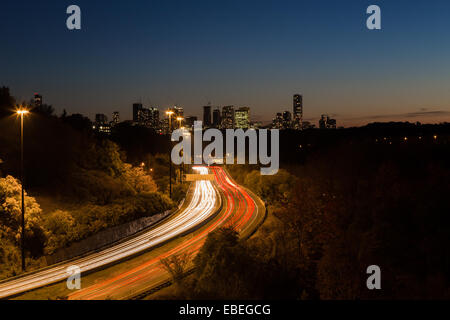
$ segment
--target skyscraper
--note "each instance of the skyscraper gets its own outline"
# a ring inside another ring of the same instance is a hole
[[[35,93],[34,96],[34,106],[37,107],[41,107],[42,105],[42,96],[37,93]]]
[[[222,129],[233,129],[235,121],[234,122],[235,116],[234,106],[224,106],[222,109],[222,120],[221,118],[222,126],[221,124]]]
[[[98,124],[106,124],[107,122],[107,116],[104,114],[96,114],[95,117],[95,122]]]
[[[321,114],[321,117],[319,121],[319,128],[322,129],[326,129],[326,125],[327,119],[328,116],[323,114],[322,116]]]
[[[134,103],[133,106],[133,122],[137,124],[138,123],[140,122],[140,112],[141,112],[143,108],[142,103]]]
[[[291,129],[292,127],[292,116],[290,112],[288,111],[284,111],[282,115],[282,128],[285,129]]]
[[[211,127],[211,106],[204,106],[203,109],[203,126],[206,127]]]
[[[219,108],[216,108],[213,112],[212,118],[213,118],[212,122],[212,126],[215,128],[219,128],[221,124],[221,112]]]
[[[298,130],[302,128],[303,116],[303,99],[302,95],[296,93],[293,97],[293,110],[294,124],[294,128]]]
[[[283,125],[283,118],[282,113],[276,113],[276,117],[272,120],[272,128],[275,129],[282,129]]]
[[[176,120],[176,117],[184,117],[184,111],[183,107],[178,106],[174,106],[173,109],[174,113],[174,117]]]
[[[240,129],[247,129],[250,127],[250,123],[249,119],[250,115],[249,116],[250,110],[250,108],[246,107],[241,107],[235,111],[235,128]]]
[[[192,129],[194,125],[194,122],[197,121],[197,117],[195,116],[187,116],[185,119],[185,125],[188,129]]]
[[[159,129],[160,125],[160,121],[159,116],[160,118],[159,110],[155,107],[151,107],[148,109],[148,113],[147,126],[156,130]]]
[[[120,116],[118,111],[114,112],[113,113],[113,118],[112,123],[113,125],[117,125],[120,121]]]
[[[331,118],[326,114],[322,114],[324,115],[321,115],[321,119],[319,121],[319,128],[322,129],[336,129],[336,120]]]
[[[327,124],[327,128],[330,129],[336,129],[336,124],[337,124],[335,119],[329,118],[328,117]]]
[[[102,133],[109,134],[111,133],[111,127],[109,123],[107,123],[107,116],[104,114],[96,114],[95,117],[95,121],[94,126],[93,128],[97,131]]]
[[[133,124],[143,126],[157,130],[160,128],[159,114],[159,110],[154,107],[146,108],[145,109],[141,103],[133,103]],[[177,112],[183,112],[183,109],[179,107],[171,108],[172,111]],[[179,108],[176,111],[175,108]]]

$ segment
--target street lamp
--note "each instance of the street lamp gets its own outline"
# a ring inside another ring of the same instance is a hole
[[[169,135],[171,132],[171,128],[172,130],[171,125],[171,117],[174,113],[174,111],[168,110],[167,112],[166,110],[166,115],[168,115],[169,121]]]
[[[24,193],[24,154],[23,149],[24,151],[23,144],[23,121],[24,115],[28,115],[29,111],[25,109],[19,109],[15,112],[21,117],[21,198],[22,210],[21,233],[21,249],[22,267],[22,271],[25,271],[25,214]]]
[[[168,153],[169,159],[169,190],[170,200],[172,197],[172,183],[171,178],[172,174],[171,155],[171,147],[170,149],[171,143],[171,136],[170,138],[171,132],[171,117],[174,113],[174,111],[168,110],[167,112],[166,110],[166,115],[168,115],[169,119],[169,149]]]
[[[176,119],[179,123],[179,128],[183,127],[182,126],[182,121],[185,119],[182,117],[177,117]]]

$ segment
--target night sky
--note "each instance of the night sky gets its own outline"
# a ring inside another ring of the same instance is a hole
[[[200,115],[202,106],[210,102],[215,106],[231,105],[250,106],[253,120],[269,121],[277,111],[292,110],[292,94],[304,94],[304,117],[317,123],[320,114],[327,113],[335,117],[340,125],[356,125],[376,121],[414,121],[431,122],[450,121],[450,1],[260,1],[239,0],[235,1],[87,1],[73,0],[41,1],[1,0],[0,12],[1,47],[0,54],[0,85],[9,86],[18,100],[30,100],[34,92],[42,93],[45,102],[54,106],[59,114],[65,108],[68,113],[82,113],[91,117],[96,113],[106,113],[110,119],[113,111],[120,111],[123,120],[131,118],[131,104],[139,100],[146,106],[157,106],[163,109],[175,104],[184,106],[186,115]],[[66,7],[72,4],[80,5],[82,13],[82,31],[69,31],[66,27]],[[366,28],[366,8],[372,4],[380,5],[382,13],[382,31],[371,31]]]

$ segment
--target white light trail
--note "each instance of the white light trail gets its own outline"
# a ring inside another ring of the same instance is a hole
[[[66,270],[69,266],[77,265],[83,272],[100,267],[119,260],[162,243],[170,239],[178,236],[191,229],[204,221],[213,214],[216,203],[220,197],[217,196],[217,191],[213,186],[211,181],[203,180],[196,181],[192,198],[189,204],[183,211],[164,223],[134,238],[99,252],[91,254],[82,258],[75,259],[69,262],[65,262],[41,271],[6,282],[0,283],[0,298],[2,298],[30,290],[53,283],[64,280],[68,277]],[[208,169],[205,167],[194,167],[202,174],[208,174]]]

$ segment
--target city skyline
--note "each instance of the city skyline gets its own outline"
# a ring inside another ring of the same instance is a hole
[[[369,0],[289,0],[169,1],[157,0],[109,1],[3,0],[0,12],[1,43],[0,58],[0,300],[79,301],[143,301],[150,317],[179,318],[253,318],[280,319],[303,315],[305,305],[337,314],[328,301],[352,301],[366,309],[358,315],[374,311],[369,301],[450,301],[450,202],[446,201],[450,188],[450,1]],[[322,301],[328,302],[324,309],[316,306]],[[428,314],[437,312],[426,303]],[[403,303],[398,308],[404,316]]]
[[[203,111],[202,126],[206,128],[229,129],[257,129],[262,128],[303,130],[317,127],[309,121],[303,121],[303,96],[299,94],[294,94],[292,111],[277,112],[270,123],[264,124],[260,121],[255,121],[250,117],[251,112],[249,107],[239,106],[215,106],[213,111],[210,102],[207,106],[203,106]],[[160,118],[160,110],[156,107],[146,107],[141,103],[133,103],[132,108],[132,120],[127,119],[123,121],[136,125],[154,129],[157,133],[168,133],[170,128],[185,127],[191,130],[198,117],[184,114],[184,108],[180,106],[169,107],[161,112],[166,117]],[[113,127],[120,123],[120,112],[114,111],[112,114],[112,120],[108,122],[108,115],[101,113],[96,113],[93,123],[93,129],[105,133],[110,134]],[[42,95],[35,93],[31,108],[39,108],[46,104],[42,101]],[[318,124],[321,129],[330,128],[337,128],[335,119],[331,119],[332,125],[323,126],[321,123],[326,115],[327,121],[331,118],[326,114],[322,114]]]
[[[397,121],[392,117],[386,121],[380,121],[381,117],[373,117],[374,121],[358,125],[348,126],[342,125],[339,118],[339,125],[337,125],[337,121],[334,114],[325,113],[321,113],[319,118],[303,118],[303,94],[293,94],[293,106],[291,110],[276,110],[271,120],[261,121],[250,117],[250,107],[229,105],[221,106],[212,106],[210,101],[207,106],[203,106],[203,115],[199,117],[192,114],[184,114],[184,108],[181,106],[170,106],[162,108],[158,106],[146,106],[139,102],[133,103],[131,110],[132,117],[124,119],[119,111],[113,111],[108,114],[95,112],[93,118],[85,114],[80,114],[88,117],[91,121],[95,130],[109,134],[111,133],[111,128],[121,122],[128,122],[133,124],[155,129],[159,133],[167,133],[168,119],[167,111],[174,111],[174,117],[181,117],[183,126],[190,127],[194,127],[194,121],[201,120],[204,128],[232,129],[256,129],[260,128],[301,130],[318,128],[319,129],[335,129],[353,127],[364,126],[370,123],[381,122],[399,122],[425,124],[444,124],[449,122],[441,120],[435,123],[416,121],[401,121]],[[43,96],[38,93],[34,93],[34,97],[27,102],[17,103],[30,108],[45,106],[49,106],[54,110],[53,106],[48,104],[43,101]],[[248,124],[243,126],[238,124],[239,120],[235,119],[235,113],[247,109],[245,118]],[[172,120],[172,127],[177,127],[179,119]],[[67,114],[67,110],[64,109],[60,115]],[[207,115],[204,110],[209,110],[209,121]],[[75,112],[74,115],[81,113]]]
[[[450,25],[445,16],[450,4],[444,1],[435,1],[432,6],[420,1],[412,5],[405,1],[378,1],[382,14],[382,30],[370,31],[365,26],[367,3],[354,0],[343,6],[330,1],[312,3],[301,1],[279,3],[274,1],[213,3],[201,2],[194,7],[184,3],[160,3],[139,1],[132,4],[77,2],[83,14],[82,30],[70,32],[65,26],[67,3],[19,1],[7,1],[0,15],[8,49],[0,52],[1,67],[0,85],[8,86],[19,101],[28,100],[31,93],[38,92],[61,114],[64,108],[70,113],[83,113],[93,119],[96,113],[119,111],[124,119],[132,119],[128,105],[139,101],[148,107],[182,105],[187,113],[201,118],[199,107],[207,104],[244,106],[251,107],[253,119],[267,123],[273,118],[274,110],[291,110],[291,93],[303,93],[305,106],[304,121],[311,121],[326,113],[337,119],[342,126],[362,125],[376,121],[404,121],[430,123],[450,121],[449,64],[450,43],[445,34]],[[23,39],[37,43],[32,50],[23,50]],[[19,15],[22,21],[20,28],[9,28]]]

